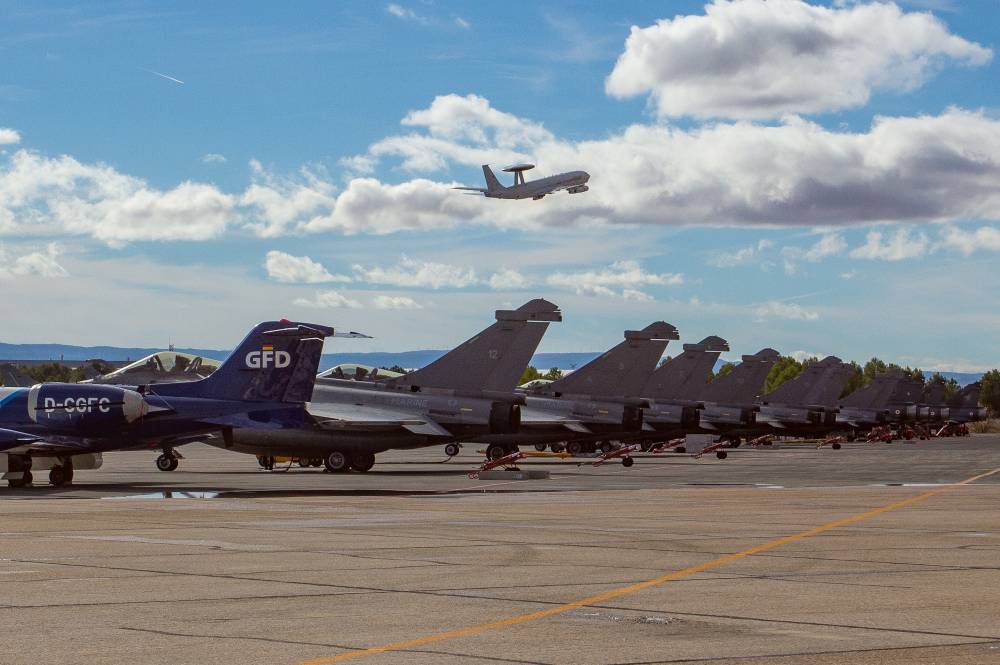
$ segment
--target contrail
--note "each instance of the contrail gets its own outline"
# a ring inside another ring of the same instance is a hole
[[[173,82],[183,85],[185,82],[183,81],[165,74],[152,70],[141,68],[142,70]]]

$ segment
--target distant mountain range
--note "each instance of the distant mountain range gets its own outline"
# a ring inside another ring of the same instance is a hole
[[[87,347],[56,344],[14,344],[0,343],[0,362],[7,360],[27,360],[42,361],[49,360],[78,361],[94,359],[116,362],[135,360],[163,350],[162,348],[129,348],[106,346]],[[340,353],[324,354],[321,363],[321,370],[343,363],[353,363],[379,367],[401,366],[409,369],[423,367],[445,354],[447,350],[419,350],[421,351]],[[531,365],[542,370],[556,367],[565,370],[578,368],[600,355],[600,352],[580,352],[576,353],[538,353],[533,356]],[[228,350],[177,348],[176,351],[222,360],[229,354]],[[980,380],[982,373],[939,372],[946,378],[953,378],[962,386]],[[716,370],[730,360],[720,359],[716,365]]]

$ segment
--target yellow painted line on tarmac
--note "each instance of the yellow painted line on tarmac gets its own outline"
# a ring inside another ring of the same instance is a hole
[[[830,522],[821,526],[767,542],[747,549],[648,580],[535,612],[522,614],[491,622],[456,629],[418,638],[302,661],[294,665],[325,665],[384,653],[411,649],[442,641],[460,638],[522,624],[598,604],[724,565],[743,558],[764,552],[813,536],[921,502],[940,494],[977,481],[1000,472],[1000,466],[989,471],[950,485],[926,492],[861,513]]]

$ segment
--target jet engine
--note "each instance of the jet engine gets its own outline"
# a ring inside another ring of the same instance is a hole
[[[489,421],[490,433],[495,434],[507,434],[516,433],[519,429],[521,417],[521,413],[519,405],[505,402],[494,402],[491,407]]]
[[[567,189],[566,191],[570,194],[574,194],[581,193],[588,191],[589,187],[586,185],[579,185]]]
[[[133,390],[116,386],[95,384],[87,385],[50,383],[34,385],[28,392],[28,413],[32,420],[40,425],[56,430],[89,431],[118,426],[126,426],[143,417],[150,409],[142,395]]]

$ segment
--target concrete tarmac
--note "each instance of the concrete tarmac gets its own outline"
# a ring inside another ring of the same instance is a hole
[[[55,488],[0,489],[0,663],[331,663],[350,654],[352,662],[391,663],[913,663],[1000,663],[1000,472],[955,485],[1000,467],[1000,436],[975,437],[908,444],[851,444],[838,451],[799,446],[733,451],[727,460],[640,456],[630,470],[615,463],[596,468],[569,461],[531,461],[524,468],[550,470],[550,480],[474,480],[467,477],[481,459],[472,445],[448,463],[439,449],[387,453],[369,474],[326,474],[312,468],[265,473],[253,458],[199,445],[187,446],[178,472],[156,472],[151,452],[108,453],[102,470],[78,472],[75,487]]]

